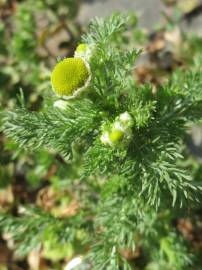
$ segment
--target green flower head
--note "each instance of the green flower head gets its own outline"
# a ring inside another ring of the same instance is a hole
[[[94,51],[94,46],[83,43],[82,43],[78,45],[75,51],[74,57],[75,55],[75,57],[79,57],[85,60],[85,61],[89,61]]]
[[[110,126],[105,126],[105,124],[103,125],[102,130],[103,131],[100,138],[101,142],[106,145],[113,146],[121,146],[122,143],[125,144],[129,142],[132,136],[132,132],[133,120],[131,116],[128,112],[123,112],[125,113],[120,114]]]
[[[52,72],[51,77],[51,81],[54,92],[60,96],[72,96],[76,95],[79,90],[85,86],[88,80],[90,75],[87,66],[83,60],[83,59],[77,57],[75,58],[67,58],[56,64],[56,65]]]
[[[88,45],[84,43],[82,43],[78,45],[76,49],[76,52],[79,53],[85,53],[87,51],[88,47]]]

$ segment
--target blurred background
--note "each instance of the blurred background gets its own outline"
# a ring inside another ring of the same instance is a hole
[[[192,64],[202,52],[202,0],[23,0],[0,0],[0,106],[2,110],[15,108],[20,90],[24,93],[27,106],[31,110],[40,110],[44,95],[49,95],[51,90],[50,79],[50,73],[52,68],[58,60],[64,57],[72,56],[81,36],[86,30],[90,20],[96,16],[106,16],[118,11],[130,13],[132,25],[130,30],[131,42],[130,46],[144,49],[134,72],[134,77],[138,83],[152,82],[154,92],[158,86],[165,82],[178,67],[187,67]],[[80,207],[73,190],[67,188],[70,181],[77,178],[79,171],[69,170],[69,165],[59,154],[49,150],[39,150],[33,153],[26,152],[0,133],[0,212],[17,216],[21,205],[34,205],[47,211],[57,217],[67,217],[75,215]],[[64,245],[55,243],[53,236],[47,234],[39,248],[34,250],[26,245],[18,247],[9,234],[2,232],[0,239],[0,270],[11,269],[29,269],[33,270],[58,269],[71,270],[70,263],[73,258],[85,252],[86,248],[78,243],[84,236],[79,232],[72,244]],[[201,143],[202,145],[201,127],[196,126],[187,140],[191,153],[197,157],[196,174],[199,170],[202,156]],[[194,234],[194,228],[185,220],[180,223],[179,227],[186,234]],[[202,247],[202,229],[198,227],[199,243]],[[87,265],[81,269],[88,269]]]

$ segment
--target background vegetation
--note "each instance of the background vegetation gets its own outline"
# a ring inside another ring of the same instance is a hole
[[[101,178],[94,182],[90,177],[85,186],[80,177],[81,170],[80,145],[74,145],[74,158],[71,162],[57,151],[39,148],[33,152],[27,151],[1,133],[0,138],[0,209],[1,213],[0,222],[1,235],[0,242],[0,269],[51,269],[63,269],[72,258],[79,255],[85,255],[89,248],[89,235],[93,227],[93,220],[92,205],[97,203],[97,196],[101,188]],[[24,1],[2,1],[0,8],[1,19],[0,26],[0,104],[3,111],[15,108],[21,88],[24,94],[24,102],[29,109],[34,112],[40,110],[45,96],[50,96],[50,71],[58,59],[68,56],[72,56],[82,33],[86,31],[78,23],[76,17],[79,7],[79,2],[71,0],[57,1],[28,0]],[[173,87],[177,88],[180,83],[186,88],[186,84],[191,82],[196,98],[202,85],[200,76],[191,79],[186,81],[183,75],[188,70],[196,71],[200,69],[202,61],[202,39],[194,35],[187,35],[179,26],[183,16],[190,14],[190,10],[184,15],[178,6],[170,17],[165,14],[165,23],[154,32],[149,34],[138,28],[138,22],[135,14],[130,14],[127,35],[120,37],[124,48],[144,49],[144,55],[139,61],[133,73],[134,79],[139,87],[146,83],[154,94],[171,78]],[[161,270],[202,269],[200,258],[202,243],[201,233],[202,229],[201,207],[197,205],[192,210],[180,211],[174,212],[165,211],[158,216],[148,211],[147,219],[141,224],[139,230],[150,233],[154,224],[159,228],[159,235],[150,235],[148,242],[140,241],[141,245],[137,245],[135,249],[125,247],[120,252],[123,258],[132,265],[134,269]],[[200,153],[198,149],[193,147],[193,142],[188,134],[184,141],[191,147],[189,151],[187,146],[183,151],[187,159],[181,165],[184,169],[192,170],[195,180],[200,184],[202,180],[200,161],[189,152]],[[102,193],[103,199],[108,198],[113,189],[117,190],[116,175]],[[117,232],[121,231],[122,225],[114,214],[109,220],[100,213],[106,224],[117,224]],[[106,246],[103,255],[99,249],[99,241],[96,249],[99,253],[98,264],[101,270],[104,259],[111,250]],[[147,112],[142,112],[139,122],[140,127],[147,119]],[[88,261],[82,264],[81,269],[92,269]],[[127,225],[123,234],[128,232],[128,238],[133,237],[129,234],[131,227]],[[115,263],[108,269],[117,269]],[[112,207],[119,202],[110,201]],[[98,256],[95,249],[92,259]],[[123,206],[128,210],[128,200]],[[107,244],[110,235],[105,235]],[[8,118],[12,120],[15,116],[11,114]],[[93,163],[90,169],[96,169]],[[86,108],[92,105],[84,104]],[[89,217],[85,217],[89,210]],[[189,264],[193,261],[193,267]],[[145,218],[140,215],[139,219]],[[165,233],[169,236],[164,237]]]

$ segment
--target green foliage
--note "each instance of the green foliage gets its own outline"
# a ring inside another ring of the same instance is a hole
[[[118,13],[106,19],[97,19],[91,22],[89,33],[83,36],[83,41],[93,49],[93,54],[89,62],[92,80],[86,92],[78,98],[67,101],[65,109],[58,109],[53,106],[56,97],[50,97],[40,112],[30,111],[23,104],[15,110],[3,112],[1,116],[2,126],[1,130],[23,149],[35,150],[43,146],[58,151],[69,158],[70,166],[75,166],[75,159],[79,179],[72,179],[69,184],[73,188],[77,189],[78,197],[85,206],[76,215],[68,219],[68,223],[46,213],[37,212],[32,219],[27,215],[15,218],[3,216],[0,221],[1,230],[11,233],[13,238],[20,244],[19,250],[25,253],[36,247],[38,243],[43,243],[45,231],[50,230],[58,242],[62,241],[71,242],[75,230],[82,228],[87,235],[86,240],[90,249],[88,256],[92,264],[92,269],[123,270],[133,269],[133,262],[123,255],[125,249],[135,252],[139,246],[144,250],[145,265],[141,265],[142,269],[152,270],[163,269],[173,270],[190,269],[191,259],[188,249],[188,244],[177,235],[177,231],[172,228],[172,219],[181,213],[180,207],[186,211],[188,203],[190,208],[200,201],[202,187],[200,182],[195,182],[194,175],[195,171],[187,169],[183,164],[185,153],[184,139],[190,126],[201,121],[202,115],[202,96],[201,92],[202,72],[196,65],[189,71],[177,71],[168,83],[158,88],[156,94],[152,93],[152,89],[150,85],[139,86],[135,81],[132,73],[135,61],[140,52],[135,49],[126,51],[123,41],[129,18]],[[100,139],[103,125],[110,125],[120,114],[128,111],[134,121],[132,129],[132,138],[128,144],[121,142],[115,146],[104,145]],[[80,182],[78,186],[74,186],[76,180]],[[139,267],[136,261],[134,267]]]
[[[18,8],[15,18],[16,23],[11,46],[11,53],[15,56],[18,61],[29,61],[31,65],[32,64],[34,64],[31,62],[35,61],[37,42],[35,30],[36,26],[35,18],[34,17],[33,6],[29,5],[21,4]]]
[[[59,243],[63,245],[68,243],[72,243],[79,240],[78,229],[82,229],[82,227],[86,227],[85,220],[78,216],[74,219],[68,220],[60,220],[56,218],[44,211],[40,209],[36,208],[22,208],[21,211],[23,215],[15,218],[11,216],[5,215],[1,215],[0,220],[1,226],[1,230],[3,227],[4,233],[9,232],[11,237],[14,241],[17,246],[17,252],[21,255],[27,254],[34,249],[40,248],[41,244],[46,243],[47,241],[51,244],[56,245]]]
[[[57,109],[48,108],[44,111],[27,113],[25,108],[18,109],[9,113],[5,113],[6,122],[5,133],[15,139],[15,141],[19,143],[20,147],[25,147],[35,149],[39,148],[42,144],[55,149],[66,155],[70,154],[71,150],[71,144],[80,140],[83,136],[85,137],[94,133],[94,125],[99,119],[99,114],[92,102],[88,100],[82,102],[78,101],[68,106],[68,110],[64,112]],[[59,138],[56,141],[55,138]]]

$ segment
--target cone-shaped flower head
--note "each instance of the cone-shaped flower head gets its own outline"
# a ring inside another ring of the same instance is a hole
[[[59,96],[71,96],[75,95],[78,90],[85,86],[86,82],[88,81],[89,75],[89,71],[83,59],[76,57],[78,58],[67,58],[56,64],[56,65],[52,72],[51,77],[51,81],[53,89]]]
[[[83,59],[85,60],[83,61],[89,61],[94,51],[94,46],[83,43],[82,43],[78,45],[75,51],[74,57],[79,57]]]
[[[124,132],[123,132],[119,130],[113,129],[109,134],[109,138],[111,142],[116,144],[117,143],[118,143],[122,140],[124,136]]]
[[[133,119],[129,113],[127,112],[124,113],[120,114],[110,126],[106,126],[106,128],[104,123],[103,128],[102,126],[103,131],[100,138],[101,142],[106,145],[114,146],[121,145],[122,142],[125,143],[129,142],[132,136],[132,129],[133,123],[134,125]]]
[[[76,52],[79,53],[85,53],[87,51],[88,47],[88,45],[84,43],[82,43],[78,45],[76,49]]]

